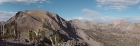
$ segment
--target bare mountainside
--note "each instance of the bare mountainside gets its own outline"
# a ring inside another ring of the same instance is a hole
[[[68,24],[64,19],[59,17],[58,15],[47,11],[39,10],[27,10],[23,12],[19,11],[21,12],[19,12],[13,17],[9,20],[7,21],[6,25],[9,24],[10,25],[17,26],[17,31],[18,29],[21,33],[22,31],[21,35],[21,39],[23,39],[27,38],[28,40],[27,32],[28,34],[28,31],[33,29],[35,32],[43,31],[44,30],[48,30],[59,31],[66,36],[69,36],[71,34],[66,34],[68,33],[64,30],[70,30],[68,28],[70,27],[66,24]],[[16,24],[13,24],[14,23]]]
[[[4,40],[9,43],[15,43],[14,46],[18,46],[15,42],[15,41],[21,44],[26,44],[22,46],[36,46],[34,45],[41,46],[140,46],[140,23],[133,23],[127,22],[123,20],[120,20],[112,22],[105,23],[93,22],[88,21],[84,22],[81,21],[76,19],[68,21],[65,20],[56,14],[48,11],[38,10],[25,10],[24,12],[20,11],[18,12],[4,24],[2,25],[0,22],[1,32],[1,37],[0,35],[2,41],[4,41]],[[2,28],[3,26],[4,28],[4,29]],[[2,44],[0,44],[0,45],[4,45]]]
[[[87,22],[89,21],[79,23],[80,21],[78,23],[78,20],[72,20],[71,22],[73,26],[74,24],[74,27],[77,27],[77,30],[81,30],[85,32],[88,36],[89,37],[99,42],[100,42],[105,46],[139,46],[140,42],[140,32],[139,29],[140,31],[140,27],[139,23],[133,23],[127,22],[123,20],[113,21],[115,22],[103,23],[91,22]]]
[[[34,43],[35,41],[39,42],[45,42],[45,43],[50,45],[54,43],[54,36],[57,35],[58,34],[59,36],[58,37],[56,36],[56,39],[60,41],[64,41],[60,44],[63,46],[67,45],[71,43],[71,45],[69,46],[75,45],[79,45],[79,43],[82,44],[87,45],[86,43],[81,40],[82,41],[78,41],[83,38],[80,38],[77,34],[76,36],[76,32],[69,22],[58,16],[57,14],[46,11],[40,10],[27,10],[23,12],[21,11],[18,12],[14,15],[16,16],[14,16],[7,21],[5,25],[5,30],[3,32],[4,36],[3,37],[7,39],[7,37],[11,39],[17,40],[25,43],[29,42],[30,43]],[[65,42],[68,44],[63,43]],[[38,40],[39,38],[39,41]]]

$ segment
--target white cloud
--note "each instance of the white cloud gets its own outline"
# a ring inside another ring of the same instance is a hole
[[[88,9],[83,9],[82,12],[84,12],[86,16],[91,17],[101,16],[101,14],[95,11]]]
[[[82,17],[74,17],[74,19],[84,20],[84,18]]]
[[[140,16],[101,16],[101,14],[95,11],[88,9],[83,9],[82,12],[86,13],[85,16],[79,16],[71,18],[66,18],[66,20],[70,21],[68,20],[78,19],[82,21],[88,21],[101,22],[112,22],[118,20],[125,20],[129,22],[140,22]],[[111,12],[111,11],[110,10],[110,12]],[[89,16],[89,14],[90,14],[90,15]]]
[[[92,21],[93,19],[94,18],[82,17],[75,17],[72,19],[76,19],[84,21],[89,20],[87,21]]]
[[[83,21],[92,21],[93,19],[94,18],[82,17],[75,17],[71,18],[67,18],[65,19],[69,21],[70,20],[77,19]]]
[[[41,3],[45,2],[50,3],[50,0],[0,0],[0,4],[8,2],[13,3],[26,3],[27,4],[40,2]]]
[[[134,16],[136,17],[132,16],[124,16],[120,17],[114,16],[100,16],[98,17],[91,18],[85,17],[80,17],[68,18],[66,20],[70,21],[68,20],[78,19],[82,21],[88,21],[101,22],[112,22],[118,20],[125,20],[129,22],[140,22],[140,16]]]
[[[140,22],[140,16],[127,16],[122,18],[126,18],[124,19],[130,22]]]
[[[4,11],[0,11],[0,21],[5,21],[12,17],[16,12],[10,12]]]
[[[82,12],[85,13],[84,16],[71,18],[66,18],[67,21],[68,19],[68,21],[73,19],[77,19],[82,21],[86,21],[86,20],[90,21],[94,20],[92,19],[99,16],[101,16],[101,14],[95,11],[88,9],[82,9]]]
[[[97,8],[101,8],[100,5],[101,7],[102,5],[102,9],[106,9],[110,10],[111,9],[120,11],[125,10],[129,8],[129,6],[137,4],[140,2],[140,0],[96,0],[98,3]]]
[[[97,5],[97,8],[102,8],[102,6],[101,5]]]
[[[39,8],[44,7],[41,5],[36,6]]]
[[[111,22],[116,20],[120,20],[124,18],[110,16],[99,16],[101,17],[97,17],[93,19],[93,21],[98,22]]]
[[[50,0],[46,0],[47,3],[51,3]]]
[[[136,17],[132,16],[119,16],[121,17],[113,16],[102,16],[98,17],[93,18],[93,20],[91,21],[100,22],[112,22],[118,20],[125,20],[129,22],[140,22],[140,16],[134,16]]]

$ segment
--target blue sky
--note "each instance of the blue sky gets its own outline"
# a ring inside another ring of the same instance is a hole
[[[17,11],[32,10],[44,10],[49,11],[55,13],[56,13],[63,18],[67,20],[75,19],[84,20],[94,21],[101,22],[105,22],[117,20],[123,19],[127,21],[134,22],[140,22],[140,0],[0,0],[0,21],[5,21],[7,20],[14,15]]]

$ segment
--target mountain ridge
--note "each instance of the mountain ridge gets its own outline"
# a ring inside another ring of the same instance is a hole
[[[31,43],[34,41],[30,40],[30,35],[29,35],[32,30],[35,34],[37,36],[41,33],[39,32],[44,32],[45,39],[41,42],[44,42],[50,45],[54,43],[51,43],[50,35],[51,36],[53,36],[57,34],[57,33],[59,34],[61,38],[59,39],[65,40],[60,44],[63,46],[67,45],[72,46],[78,45],[82,46],[84,44],[86,46],[129,46],[135,46],[139,45],[140,40],[139,37],[140,31],[139,33],[140,23],[131,23],[124,20],[118,20],[113,22],[105,23],[91,22],[89,21],[83,22],[77,19],[72,20],[68,21],[67,21],[59,16],[59,15],[48,11],[40,10],[27,10],[23,11],[20,11],[18,12],[4,24],[4,28],[6,28],[1,31],[2,32],[1,35],[10,34],[14,35],[15,36],[9,39],[11,39],[18,40],[26,43],[31,42]],[[2,26],[0,22],[0,29],[2,29]],[[135,39],[137,40],[134,40]],[[134,41],[131,41],[132,40]]]

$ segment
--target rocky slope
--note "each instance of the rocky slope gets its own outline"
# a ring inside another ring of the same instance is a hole
[[[90,22],[87,21],[85,22],[76,23],[79,21],[77,20],[72,20],[71,23],[75,26],[73,27],[77,27],[77,30],[81,30],[85,32],[88,37],[90,37],[89,40],[91,38],[96,41],[101,43],[105,46],[139,46],[140,44],[140,32],[139,29],[140,31],[140,26],[139,25],[140,23],[134,23],[127,22],[123,20],[113,21],[115,22],[104,23]]]
[[[35,32],[43,31],[44,30],[48,30],[44,28],[43,25],[48,26],[46,27],[50,28],[55,31],[61,31],[59,32],[63,31],[62,33],[67,36],[69,35],[64,31],[66,30],[68,30],[67,22],[63,19],[61,18],[56,14],[50,12],[39,10],[27,10],[23,12],[21,11],[20,10],[17,14],[16,12],[16,15],[9,20],[8,20],[6,24],[9,24],[15,26],[15,25],[11,23],[16,23],[18,28],[18,31],[19,29],[22,33],[21,32],[21,37],[20,38],[24,39],[28,39],[27,35],[28,31],[32,29],[36,31]]]
[[[75,40],[77,43],[77,41],[81,42],[82,43],[86,43],[82,41],[80,41],[78,40],[83,39],[77,35],[76,34],[77,32],[73,29],[75,28],[71,27],[71,24],[62,18],[57,15],[57,14],[46,11],[40,10],[27,10],[23,12],[21,11],[17,12],[15,15],[6,22],[5,27],[7,34],[11,34],[17,37],[16,39],[17,39],[23,42],[30,41],[29,33],[32,29],[36,34],[36,35],[40,35],[37,33],[44,31],[45,31],[45,34],[44,34],[47,39],[49,39],[49,37],[53,35],[57,32],[58,32],[62,40],[63,38],[64,42],[66,42],[70,40]],[[8,33],[9,32],[11,33]]]
[[[5,29],[1,31],[5,33],[3,34],[8,34],[9,37],[9,34],[12,34],[13,38],[7,39],[5,40],[11,42],[11,43],[15,43],[15,41],[10,40],[12,39],[17,40],[18,38],[18,43],[24,43],[24,44],[32,42],[30,39],[30,34],[29,36],[31,29],[34,33],[35,31],[35,35],[40,35],[40,32],[44,31],[45,40],[44,41],[49,44],[54,44],[49,42],[51,42],[51,40],[49,40],[50,36],[52,36],[56,34],[57,33],[59,34],[61,38],[59,38],[64,40],[63,42],[58,45],[61,46],[93,46],[140,46],[140,23],[133,23],[127,22],[124,20],[119,20],[112,22],[105,23],[93,22],[88,21],[84,22],[81,21],[76,19],[68,21],[65,20],[56,14],[48,11],[38,10],[25,10],[24,12],[22,11],[17,12],[14,16],[7,21],[4,27],[5,27]],[[0,25],[1,27],[1,23]],[[16,46],[15,44],[14,46]]]

